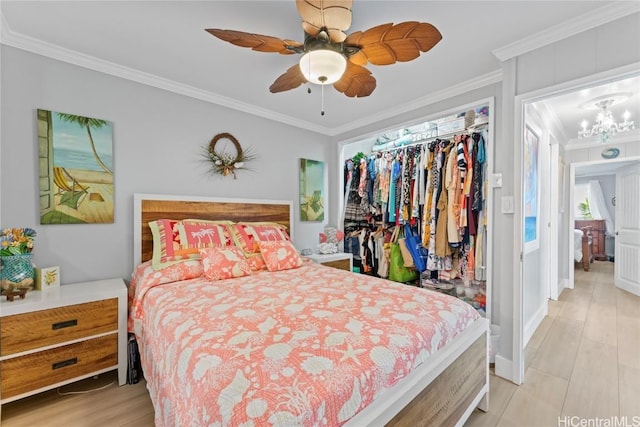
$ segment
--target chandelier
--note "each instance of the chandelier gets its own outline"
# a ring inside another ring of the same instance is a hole
[[[583,105],[599,110],[595,122],[591,128],[587,128],[589,124],[587,120],[583,120],[581,124],[581,128],[578,133],[579,139],[591,137],[597,137],[601,143],[605,143],[609,141],[611,137],[617,133],[629,131],[634,129],[634,122],[629,120],[630,114],[628,110],[623,113],[623,122],[616,122],[611,111],[608,108],[615,103],[627,97],[614,96],[610,97],[599,98]]]

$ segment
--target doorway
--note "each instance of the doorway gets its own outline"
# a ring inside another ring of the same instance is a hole
[[[640,156],[631,156],[622,159],[587,162],[575,162],[571,164],[569,185],[571,213],[570,224],[574,224],[584,216],[576,207],[584,203],[584,199],[589,197],[583,187],[589,187],[596,180],[602,194],[602,201],[610,216],[606,220],[605,231],[602,235],[598,235],[596,242],[591,241],[590,256],[583,268],[588,271],[588,264],[594,261],[604,261],[615,262],[616,249],[620,244],[619,239],[620,225],[629,224],[624,218],[630,216],[637,217],[633,209],[637,201],[627,204],[625,199],[640,193],[638,181],[630,180],[630,188],[618,188],[617,183],[628,169],[631,172],[640,173]],[[582,250],[577,240],[568,238],[569,246],[569,252],[566,259],[569,273],[567,288],[574,289],[576,253],[580,254]],[[613,269],[615,283],[617,287],[625,289],[637,295],[638,291],[634,285],[625,286],[628,266],[628,256],[622,255],[620,259],[622,263],[615,267],[623,267],[619,272],[617,268]],[[631,239],[632,243],[640,239],[636,236]],[[599,218],[605,216],[599,213],[595,216]],[[623,200],[622,204],[616,201]],[[626,225],[621,228],[630,228]],[[587,206],[593,203],[589,202]]]
[[[516,174],[520,174],[519,204],[520,220],[516,222],[516,233],[522,249],[519,270],[514,277],[518,287],[514,304],[514,318],[519,320],[520,327],[514,328],[513,353],[514,382],[521,383],[524,378],[524,349],[529,339],[547,314],[547,302],[555,289],[558,297],[563,289],[573,287],[573,244],[574,216],[571,210],[573,206],[571,191],[575,177],[574,163],[613,161],[606,157],[604,151],[610,147],[620,146],[615,152],[621,159],[635,153],[631,145],[640,143],[639,131],[615,135],[603,144],[598,134],[590,135],[585,131],[583,136],[579,138],[580,121],[571,115],[596,115],[577,108],[585,103],[584,99],[597,97],[604,93],[625,93],[620,90],[630,81],[637,87],[640,80],[637,69],[609,73],[543,90],[535,94],[516,96],[516,105],[521,107],[522,114],[516,122],[516,127],[521,143],[520,170],[516,169]],[[527,164],[526,129],[533,130],[538,144],[537,159],[539,171],[537,186],[539,198],[535,213],[526,203]],[[570,113],[556,108],[558,99],[572,100],[576,112]],[[633,99],[634,119],[638,119],[637,109],[639,105],[637,89],[625,97]],[[537,225],[532,238],[526,235],[532,221]],[[613,114],[623,116],[622,112],[617,111]],[[531,250],[530,240],[536,243]],[[582,125],[582,129],[588,129],[590,125]],[[534,222],[528,216],[535,216]]]

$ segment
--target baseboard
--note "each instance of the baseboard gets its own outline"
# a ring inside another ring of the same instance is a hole
[[[546,300],[545,303],[535,312],[533,316],[530,320],[526,322],[523,333],[523,344],[525,348],[529,341],[544,318],[548,314],[548,310]]]
[[[495,375],[501,377],[510,381],[513,381],[513,364],[512,360],[507,359],[502,356],[498,354],[495,357],[495,369],[494,371]]]
[[[564,278],[560,281],[560,285],[559,289],[563,289],[568,288],[569,284],[569,282],[568,278]]]
[[[615,285],[620,289],[624,290],[637,296],[640,296],[640,285],[628,283],[619,283]]]

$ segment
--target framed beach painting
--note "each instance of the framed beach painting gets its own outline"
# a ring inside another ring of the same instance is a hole
[[[40,201],[40,224],[67,224],[114,223],[113,131],[111,122],[100,119],[39,109],[37,113]]]
[[[300,159],[299,176],[300,216],[300,221],[324,221],[325,217],[324,188],[324,162],[306,159]]]
[[[532,251],[539,247],[539,178],[539,136],[528,124],[525,128],[523,154],[524,167],[523,168],[523,179],[524,187],[523,192],[524,204],[523,208],[524,224],[524,249],[525,253]]]

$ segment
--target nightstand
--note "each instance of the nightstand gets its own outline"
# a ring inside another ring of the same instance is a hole
[[[352,272],[353,264],[353,257],[351,253],[335,253],[333,254],[315,254],[304,256],[314,262],[324,265]]]
[[[16,299],[12,303],[3,299],[0,303],[0,405],[102,373],[117,369],[119,386],[126,384],[127,362],[127,289],[122,279],[103,280],[66,285],[44,291],[29,291],[24,299]]]

